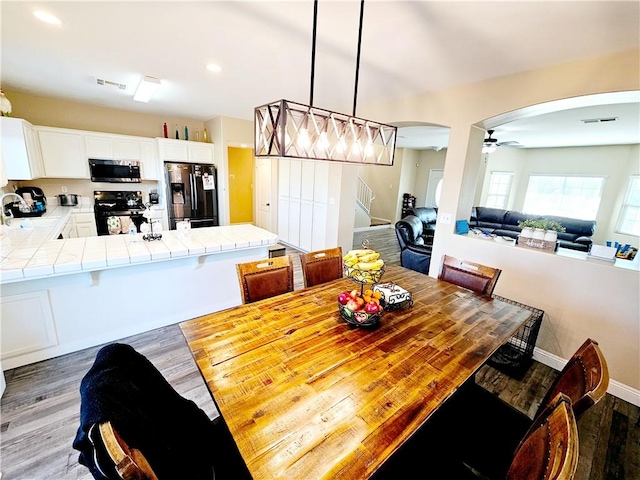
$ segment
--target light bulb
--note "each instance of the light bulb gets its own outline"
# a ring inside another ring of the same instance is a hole
[[[306,128],[301,128],[298,135],[297,142],[298,146],[306,149],[311,144],[308,132]]]
[[[335,149],[338,153],[343,153],[346,151],[347,147],[346,143],[343,137],[341,137],[338,142]]]
[[[364,152],[366,156],[370,156],[369,157],[374,155],[374,149],[372,144],[369,140],[365,148],[365,152]]]
[[[319,147],[325,150],[329,148],[329,141],[326,132],[321,132],[319,137],[318,144]]]

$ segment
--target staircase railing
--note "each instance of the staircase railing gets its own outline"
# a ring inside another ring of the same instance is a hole
[[[358,204],[365,210],[368,215],[370,215],[371,208],[371,204],[375,196],[372,190],[362,179],[363,178],[358,177],[357,182],[357,194],[356,199]]]

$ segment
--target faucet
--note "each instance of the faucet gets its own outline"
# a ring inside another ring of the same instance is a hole
[[[26,212],[32,211],[31,209],[23,198],[19,195],[15,193],[4,193],[0,198],[0,224],[9,226],[13,217],[13,216],[10,212],[8,213],[5,212],[5,208],[4,199],[9,196],[17,197],[20,202],[21,206],[21,211]]]

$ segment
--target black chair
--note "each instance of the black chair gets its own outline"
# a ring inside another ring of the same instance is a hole
[[[395,223],[395,229],[400,248],[400,256],[401,266],[426,274],[428,274],[431,257],[432,247],[425,244],[423,233],[423,224],[421,220],[413,215],[409,215]]]
[[[189,478],[195,480],[227,479],[250,478],[243,461],[221,418],[215,423],[193,402],[179,395],[150,361],[126,344],[115,343],[103,347],[97,354],[93,365],[81,382],[80,391],[81,401],[80,424],[72,447],[80,451],[79,463],[87,467],[96,480],[122,480],[121,472],[129,472],[125,480],[145,477],[137,476],[138,470],[143,470],[149,479],[155,475],[159,479]],[[114,455],[120,447],[122,453]]]

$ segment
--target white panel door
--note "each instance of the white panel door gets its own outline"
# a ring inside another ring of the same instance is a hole
[[[114,145],[112,137],[105,135],[83,135],[86,152],[88,158],[97,159],[114,159]]]
[[[290,159],[280,159],[278,167],[278,195],[280,196],[289,197],[290,185]]]
[[[302,162],[299,160],[290,160],[290,174],[289,183],[290,187],[289,192],[289,196],[292,198],[301,199],[302,167]]]
[[[297,247],[300,243],[300,199],[289,198],[289,215],[288,238],[288,242],[292,245]]]
[[[314,180],[313,184],[314,190],[313,202],[328,203],[329,179],[329,170],[330,164],[327,162],[314,162],[315,164]]]
[[[57,336],[48,295],[48,291],[45,290],[13,295],[7,295],[0,298],[0,304],[2,321],[0,325],[0,346],[1,358],[4,359],[54,346],[58,344]]]
[[[314,203],[313,208],[313,218],[312,241],[312,251],[320,250],[328,248],[326,244],[327,209],[327,204]]]
[[[141,153],[140,144],[139,140],[135,138],[129,139],[119,137],[115,137],[114,141],[115,159],[120,160],[135,160],[140,161],[142,157]]]
[[[314,201],[314,171],[315,169],[314,164],[319,162],[309,161],[302,161],[301,182],[301,199],[303,200]]]
[[[38,128],[37,131],[40,143],[43,163],[46,177],[57,178],[90,178],[88,160],[83,139],[81,134],[70,131],[63,131],[63,129],[46,129]]]
[[[299,248],[308,252],[312,250],[312,241],[313,219],[313,202],[302,200],[300,203],[300,230],[299,237],[300,235]]]
[[[289,243],[289,197],[279,197],[278,210],[278,229],[277,234],[280,240]]]

